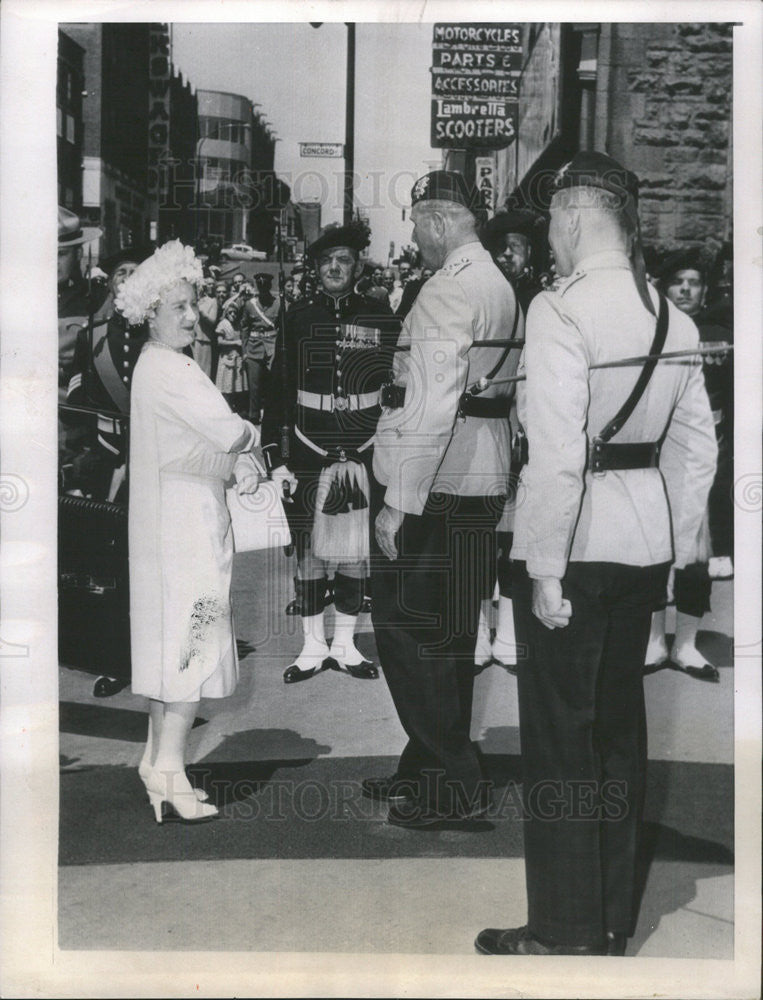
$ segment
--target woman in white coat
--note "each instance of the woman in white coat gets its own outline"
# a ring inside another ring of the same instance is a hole
[[[198,822],[217,817],[217,810],[190,783],[185,772],[186,744],[201,697],[224,698],[233,692],[239,675],[230,596],[233,547],[229,513],[225,501],[225,485],[235,473],[240,492],[253,492],[258,486],[258,470],[249,452],[259,442],[256,428],[232,412],[218,390],[184,349],[192,343],[198,318],[197,291],[203,280],[201,265],[191,249],[174,240],[159,248],[121,287],[118,306],[131,323],[148,322],[149,337],[134,371],[131,398],[129,532],[132,669],[132,691],[150,698],[148,742],[139,770],[158,821]]]

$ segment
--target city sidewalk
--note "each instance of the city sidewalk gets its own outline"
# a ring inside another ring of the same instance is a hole
[[[482,830],[406,831],[386,825],[383,808],[369,804],[358,795],[360,778],[388,773],[404,740],[384,679],[363,681],[329,671],[299,685],[283,685],[282,672],[301,646],[297,620],[282,613],[292,594],[293,565],[279,550],[237,556],[234,574],[235,611],[241,654],[241,679],[236,694],[226,701],[202,703],[191,744],[196,773],[223,806],[223,819],[199,828],[156,826],[135,772],[145,736],[145,702],[127,690],[105,701],[92,698],[92,676],[62,667],[60,674],[61,728],[61,865],[59,871],[59,946],[63,949],[154,949],[441,954],[473,954],[473,936],[484,926],[511,926],[525,921],[525,895],[520,822],[513,810],[519,752],[515,678],[491,666],[476,679],[473,732],[495,773],[498,804]],[[700,645],[721,669],[721,684],[702,683],[668,669],[645,678],[651,767],[646,816],[652,861],[646,879],[638,927],[627,954],[650,957],[733,958],[733,756],[732,583],[713,585],[713,612],[703,620]],[[375,653],[369,620],[365,619],[359,644],[367,655]]]

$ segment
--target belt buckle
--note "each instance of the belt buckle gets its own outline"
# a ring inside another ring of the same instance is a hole
[[[347,410],[349,406],[349,402],[347,398],[343,396],[334,396],[333,399],[334,400],[333,404],[334,410],[341,411]]]
[[[600,456],[605,444],[599,436],[593,438],[591,443],[592,449],[592,453],[590,461],[592,476],[596,478],[604,478],[606,473],[606,469],[597,468],[597,462],[601,461]]]

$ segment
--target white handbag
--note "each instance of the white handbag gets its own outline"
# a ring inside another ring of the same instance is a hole
[[[252,551],[288,545],[291,543],[291,534],[286,518],[278,485],[271,481],[260,482],[257,492],[239,495],[235,485],[226,490],[226,499],[231,518],[234,547],[235,552]]]

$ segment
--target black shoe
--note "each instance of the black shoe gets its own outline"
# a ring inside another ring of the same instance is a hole
[[[330,669],[341,672],[345,672],[358,679],[377,679],[379,675],[378,669],[374,664],[367,661],[356,665],[345,664],[330,656],[323,664]]]
[[[671,661],[671,666],[675,669],[688,675],[696,679],[713,683],[719,683],[720,679],[720,675],[718,669],[710,664],[706,663],[699,667],[685,665],[677,661]]]
[[[391,803],[399,803],[415,797],[417,790],[417,781],[400,779],[396,774],[388,777],[374,778],[368,778],[361,781],[361,791],[364,796],[373,800]]]
[[[438,811],[420,800],[411,798],[399,803],[391,803],[388,813],[387,820],[389,824],[407,829],[434,829],[439,827],[472,822],[484,818],[490,804],[484,801],[467,811],[459,810],[454,810],[448,813]]]
[[[114,695],[128,686],[129,681],[115,678],[108,676],[101,676],[95,682],[92,693],[94,697],[103,698]]]
[[[363,598],[359,614],[369,614],[371,611],[371,599],[368,595]]]
[[[301,614],[301,606],[299,601],[296,597],[288,604],[285,610],[285,614],[288,616],[296,616]]]
[[[284,673],[283,677],[284,683],[289,684],[306,680],[323,671],[327,668],[328,661],[324,660],[320,666],[306,669],[301,668],[295,663],[289,666]]]
[[[504,930],[490,928],[482,931],[475,940],[475,948],[478,953],[489,955],[515,955],[526,956],[537,955],[542,956],[557,955],[578,956],[607,955],[607,944],[601,943],[593,945],[553,945],[543,942],[530,932],[526,926]]]
[[[627,934],[620,932],[608,931],[606,936],[607,940],[607,956],[618,957],[623,957],[625,953],[627,941]]]
[[[643,669],[643,675],[647,676],[667,668],[670,666],[670,661],[666,659],[646,664]]]

